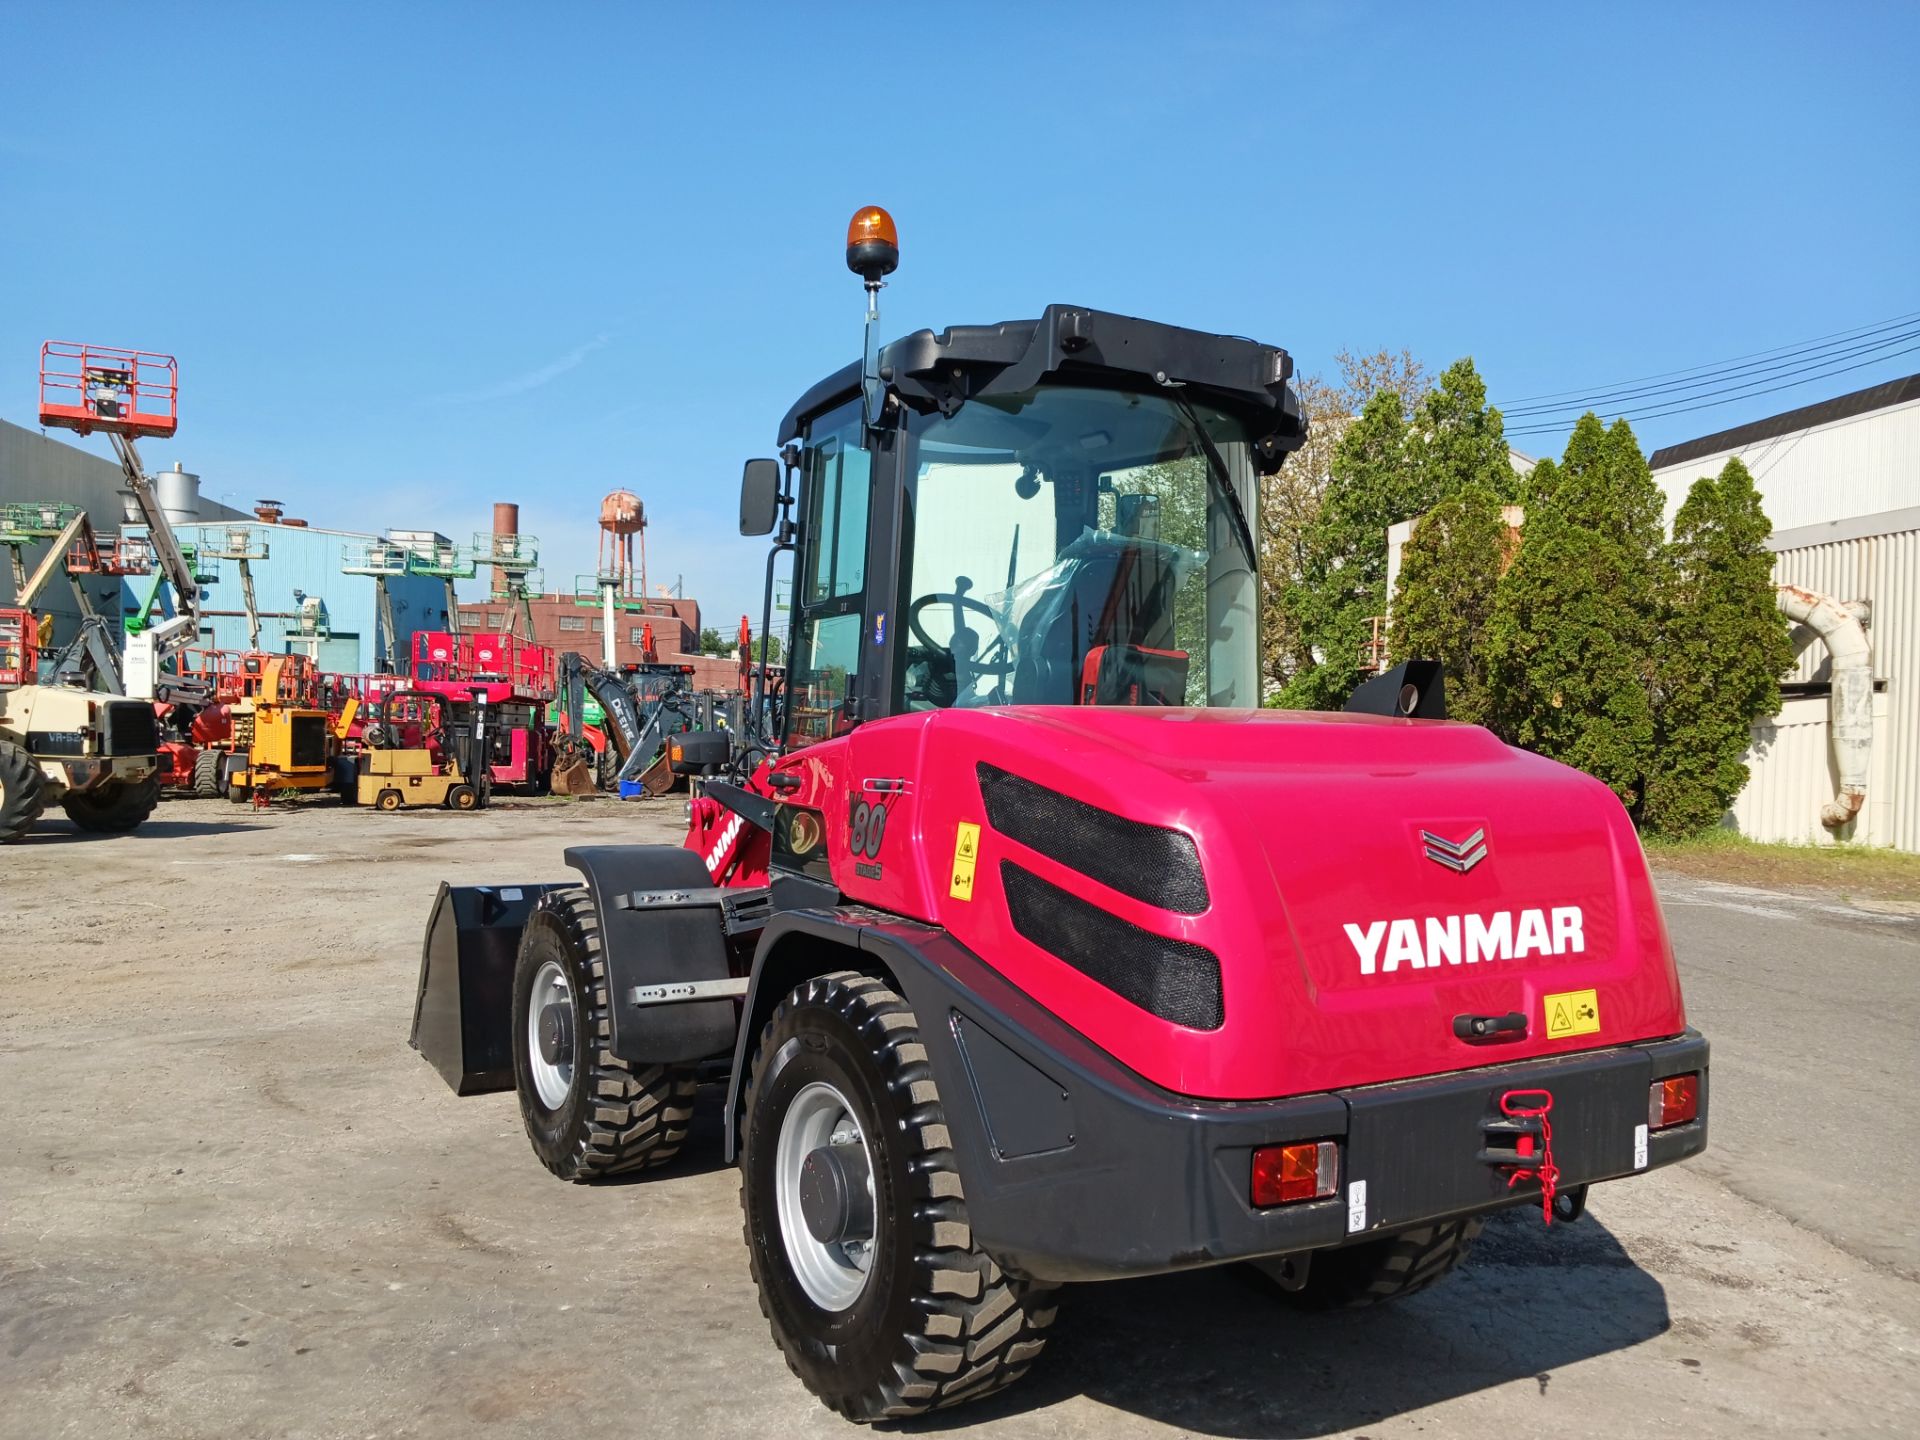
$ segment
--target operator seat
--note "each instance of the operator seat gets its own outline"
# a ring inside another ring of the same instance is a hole
[[[1087,651],[1099,645],[1169,652],[1175,648],[1174,597],[1180,578],[1176,561],[1182,552],[1169,544],[1111,533],[1089,531],[1067,548],[1042,592],[1020,622],[1012,701],[1016,704],[1075,704]]]

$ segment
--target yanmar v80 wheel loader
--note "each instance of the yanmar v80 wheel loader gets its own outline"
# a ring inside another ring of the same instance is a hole
[[[1061,304],[1028,321],[916,333],[876,350],[869,301],[867,357],[815,385],[781,422],[782,460],[747,464],[740,527],[792,556],[794,627],[783,697],[758,683],[751,736],[681,736],[675,765],[704,775],[685,846],[569,848],[577,882],[441,888],[426,939],[413,1039],[460,1093],[514,1086],[535,1153],[559,1177],[582,1181],[667,1161],[684,1138],[700,1067],[728,1070],[724,1144],[739,1164],[749,1262],[774,1338],[803,1384],[847,1418],[868,1422],[985,1395],[1020,1377],[1042,1349],[1060,1285],[1254,1260],[1300,1305],[1347,1305],[1413,1293],[1458,1265],[1489,1212],[1522,1204],[1574,1219],[1590,1185],[1673,1163],[1705,1147],[1708,1044],[1686,1024],[1670,945],[1634,830],[1606,786],[1466,725],[1442,723],[1438,667],[1413,663],[1361,690],[1347,715],[1260,709],[1254,521],[1258,477],[1283,463],[1304,432],[1284,350]],[[848,257],[874,296],[897,257],[890,219],[857,214]]]

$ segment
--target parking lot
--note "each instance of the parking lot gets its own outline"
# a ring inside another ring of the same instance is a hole
[[[511,1094],[458,1100],[406,1044],[422,929],[437,883],[565,878],[559,851],[572,842],[675,839],[680,804],[559,803],[459,816],[308,808],[259,814],[218,802],[171,802],[135,837],[83,837],[59,820],[0,858],[0,1330],[0,1436],[442,1437],[526,1433],[750,1436],[846,1430],[787,1374],[757,1309],[741,1243],[735,1174],[720,1164],[716,1090],[704,1094],[689,1150],[657,1179],[592,1188],[555,1183],[530,1155]],[[1920,919],[1819,894],[1791,896],[1663,875],[1662,888],[1694,1022],[1714,1041],[1713,1147],[1696,1163],[1596,1191],[1586,1220],[1546,1232],[1536,1211],[1510,1212],[1491,1226],[1468,1270],[1397,1308],[1308,1320],[1286,1312],[1234,1269],[1065,1291],[1054,1342],[1030,1379],[998,1399],[914,1427],[1019,1436],[1909,1435],[1920,1432],[1920,1120]]]

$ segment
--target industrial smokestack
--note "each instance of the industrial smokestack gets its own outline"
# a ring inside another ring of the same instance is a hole
[[[518,536],[518,524],[519,508],[516,502],[495,502],[493,509],[493,530],[497,552],[501,547],[498,536]],[[496,566],[493,571],[492,583],[495,594],[506,594],[509,588],[509,576],[503,568]]]
[[[261,499],[256,501],[254,512],[256,518],[264,523],[279,524],[285,511],[281,502],[274,499]]]

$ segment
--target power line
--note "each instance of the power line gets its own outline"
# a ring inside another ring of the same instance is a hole
[[[1515,398],[1511,405],[1518,407],[1541,401],[1574,398],[1591,393],[1604,394],[1616,388],[1644,384],[1659,380],[1692,375],[1718,367],[1735,365],[1740,362],[1795,353],[1799,347],[1816,347],[1829,341],[1849,339],[1906,324],[1920,318],[1920,310],[1890,320],[1880,321],[1814,338],[1743,355],[1623,381],[1610,382],[1595,393],[1587,387]]]
[[[1796,352],[1813,358],[1781,358],[1763,365],[1746,365],[1700,375],[1686,381],[1595,394],[1577,401],[1502,410],[1504,417],[1571,413],[1622,400],[1680,398],[1718,380],[1737,378],[1743,384],[1776,372],[1797,372],[1882,349],[1920,336],[1920,326],[1911,326],[1878,338],[1839,346],[1812,347],[1814,351]],[[1726,393],[1709,390],[1703,394]]]
[[[1880,355],[1816,374],[1805,375],[1763,388],[1748,390],[1725,399],[1707,400],[1694,404],[1639,413],[1617,412],[1617,417],[1627,419],[1631,422],[1641,422],[1704,409],[1717,408],[1740,400],[1798,387],[1812,381],[1852,371],[1920,350],[1920,344],[1885,355]],[[1555,433],[1570,428],[1566,423],[1551,423],[1516,428],[1506,431],[1508,435]]]

